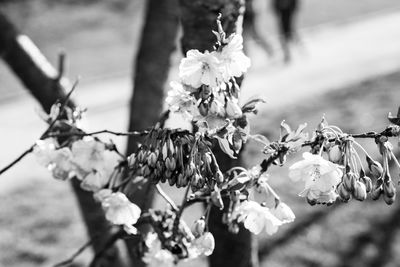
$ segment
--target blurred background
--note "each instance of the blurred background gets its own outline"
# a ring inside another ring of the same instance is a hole
[[[324,114],[329,122],[351,132],[363,132],[382,129],[387,123],[386,116],[389,111],[395,112],[400,103],[400,2],[396,0],[323,1],[319,0],[299,0],[293,31],[297,34],[295,42],[289,44],[289,58],[282,43],[278,17],[270,0],[252,0],[254,22],[244,29],[245,48],[253,63],[243,85],[243,99],[260,94],[268,101],[261,109],[259,116],[253,118],[253,132],[260,132],[273,139],[278,136],[279,122],[284,119],[291,125],[308,122],[310,132]],[[51,62],[56,66],[58,53],[66,51],[68,62],[67,76],[73,79],[80,75],[81,81],[73,99],[89,110],[84,123],[89,130],[111,129],[124,131],[128,124],[128,105],[132,90],[132,70],[143,23],[145,1],[111,0],[107,1],[41,0],[1,0],[0,9],[21,32],[29,36]],[[311,207],[298,196],[302,185],[292,183],[287,176],[287,167],[275,167],[271,173],[271,184],[294,211],[297,217],[295,223],[282,227],[274,237],[260,236],[260,254],[263,266],[400,266],[400,256],[397,252],[400,248],[400,206],[397,201],[390,208],[381,201],[362,203],[353,201],[345,205],[337,204],[330,207]],[[32,156],[29,156],[0,178],[0,266],[49,266],[71,255],[87,238],[73,194],[68,185],[51,178],[47,171],[37,165]],[[0,67],[0,168],[10,162],[34,142],[46,126],[34,111],[41,107],[2,61]],[[260,158],[257,147],[248,146],[247,165],[254,165]],[[175,51],[169,80],[175,79],[181,52]],[[87,252],[77,260],[77,264],[87,262],[91,252]],[[125,139],[115,139],[120,148],[127,146]],[[365,144],[372,151],[377,152],[371,141]],[[206,261],[197,261],[196,266],[204,266]],[[288,166],[296,159],[290,159]]]

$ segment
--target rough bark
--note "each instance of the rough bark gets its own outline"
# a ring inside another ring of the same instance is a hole
[[[65,88],[65,84],[68,84],[65,78],[59,77],[58,73],[39,50],[34,45],[27,36],[22,36],[5,15],[0,12],[0,56],[20,80],[26,88],[37,100],[45,111],[49,111],[52,105],[58,100],[64,99],[66,95]],[[78,181],[73,180],[71,184],[79,204],[82,216],[86,224],[89,235],[92,238],[96,237],[93,247],[95,252],[100,251],[111,233],[109,231],[109,225],[104,216],[104,213],[100,205],[94,201],[91,193],[81,189]],[[116,247],[114,247],[104,254],[103,266],[122,266]],[[74,101],[69,101],[68,106],[75,107]],[[100,237],[96,234],[103,233]]]
[[[183,29],[183,36],[181,40],[182,48],[184,53],[191,49],[197,49],[201,51],[211,50],[216,40],[214,35],[212,34],[211,29],[216,30],[216,19],[219,13],[223,14],[221,19],[224,30],[229,34],[234,32],[241,33],[242,27],[242,19],[244,11],[244,0],[180,0],[181,14],[181,18]],[[216,240],[216,246],[214,252],[209,258],[210,267],[219,267],[230,266],[245,267],[258,266],[256,242],[252,234],[243,228],[236,234],[230,233],[227,228],[222,222],[222,212],[217,209],[213,208],[211,214],[209,223],[210,229]],[[220,150],[216,150],[215,152],[220,164],[221,171],[225,171],[234,166],[240,165],[241,160],[233,161]]]
[[[130,105],[130,114],[129,131],[142,130],[148,128],[156,123],[163,108],[164,86],[167,79],[170,67],[170,58],[172,53],[176,48],[176,41],[179,23],[178,12],[178,5],[177,0],[147,0],[147,9],[139,49],[135,60],[133,94]],[[146,184],[140,190],[136,190],[134,195],[130,196],[131,200],[145,210],[151,207],[152,201],[154,194],[154,189],[150,184]],[[136,151],[140,138],[131,136],[128,141],[127,151],[128,155]],[[141,261],[135,257],[135,252],[133,249],[136,241],[131,239],[128,243],[130,254],[135,266],[144,265]],[[147,231],[142,228],[141,231]]]

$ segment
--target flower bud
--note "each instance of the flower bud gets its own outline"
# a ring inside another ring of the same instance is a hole
[[[317,204],[317,200],[316,199],[312,199],[308,197],[306,199],[309,205],[313,206]]]
[[[231,223],[233,224],[230,224],[228,229],[231,233],[235,234],[239,234],[238,233],[240,229],[239,226],[235,223]]]
[[[396,193],[396,189],[394,184],[392,180],[388,180],[384,182],[383,187],[384,195],[390,198],[392,198]]]
[[[240,132],[236,131],[235,131],[233,135],[232,142],[233,148],[236,153],[239,153],[240,149],[241,150],[243,143],[243,142]]]
[[[180,173],[177,178],[176,183],[177,188],[179,188],[183,186],[184,182],[184,175],[181,173]]]
[[[204,102],[201,102],[199,106],[198,107],[199,112],[203,117],[207,116],[209,110],[208,106],[209,105]]]
[[[188,178],[189,177],[193,176],[195,171],[195,167],[196,168],[194,163],[192,162],[186,167],[185,174]]]
[[[364,201],[367,197],[367,193],[365,184],[361,183],[360,181],[356,181],[353,193],[354,198],[360,201]]]
[[[345,187],[348,192],[353,192],[353,191],[355,187],[356,180],[356,176],[353,172],[349,171],[343,177],[343,183]]]
[[[199,218],[201,219],[196,220],[193,226],[193,227],[192,231],[195,237],[197,237],[203,235],[205,230],[206,223],[204,218]]]
[[[209,110],[210,113],[216,115],[224,116],[225,111],[223,105],[219,101],[215,100],[213,100],[210,105]]]
[[[142,174],[144,177],[148,177],[150,175],[151,171],[151,168],[150,170],[149,166],[146,165],[141,168],[142,170]]]
[[[222,210],[224,207],[223,201],[221,196],[220,191],[219,189],[215,187],[215,189],[211,194],[211,199],[213,204]]]
[[[373,187],[372,186],[372,182],[370,178],[366,176],[364,176],[360,178],[363,183],[365,184],[367,193],[370,193],[371,192]]]
[[[155,154],[157,153],[151,152],[148,157],[147,160],[147,164],[151,167],[155,167],[156,165],[157,159],[157,155]]]
[[[217,184],[220,184],[224,182],[224,176],[220,170],[219,170],[215,173],[215,177]]]
[[[134,153],[130,155],[127,160],[128,160],[128,165],[129,167],[133,167],[135,165],[136,161],[136,156]]]
[[[392,196],[394,197],[388,197],[385,193],[383,196],[384,200],[387,205],[392,205],[394,203],[395,199],[395,195]]]
[[[140,163],[144,163],[146,159],[145,155],[145,151],[142,149],[141,148],[137,154],[137,157],[136,157],[139,162]]]
[[[340,198],[345,202],[349,201],[351,197],[351,193],[350,192],[349,193],[342,182],[338,187],[338,193]]]
[[[382,188],[381,187],[377,187],[379,188],[374,188],[376,189],[372,190],[371,194],[371,198],[374,200],[378,200],[382,194],[383,192]]]
[[[328,124],[328,123],[325,118],[325,116],[323,116],[320,123],[318,124],[317,129],[318,130],[320,131],[325,128]]]
[[[167,160],[166,159],[168,155],[168,152],[167,143],[165,142],[162,147],[162,150],[161,151],[163,160]]]
[[[215,247],[215,240],[213,236],[210,232],[206,232],[196,240],[197,246],[201,253],[206,256],[210,256],[213,252]]]
[[[225,110],[228,118],[238,118],[242,116],[242,111],[238,104],[234,101],[232,100],[234,99],[229,98],[226,103],[226,107]]]
[[[167,179],[171,177],[172,175],[172,171],[171,171],[167,169],[164,173],[165,178],[167,178]]]
[[[171,171],[171,172],[175,170],[176,166],[176,163],[175,158],[171,157],[167,157],[165,161],[165,165],[167,169]]]
[[[210,97],[211,93],[211,88],[209,86],[205,85],[204,84],[201,88],[200,97],[204,100],[205,100]]]
[[[383,172],[383,168],[381,164],[377,161],[374,160],[368,156],[366,157],[369,169],[371,171],[371,175],[375,178],[379,178],[382,174]]]
[[[169,185],[172,186],[176,184],[177,179],[176,175],[171,175],[168,179]]]
[[[330,161],[335,163],[339,163],[341,161],[342,157],[342,152],[339,145],[335,145],[329,149],[328,156]]]

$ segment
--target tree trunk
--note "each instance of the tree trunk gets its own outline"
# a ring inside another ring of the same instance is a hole
[[[169,74],[171,53],[176,49],[176,39],[179,25],[178,12],[178,4],[177,0],[148,0],[144,26],[139,49],[135,62],[134,79],[134,91],[130,106],[130,115],[129,130],[143,130],[155,124],[158,120],[163,108],[164,90],[164,86]],[[143,211],[151,207],[154,194],[154,189],[150,184],[146,184],[140,190],[136,190],[134,195],[130,197],[133,202],[140,206]],[[128,140],[127,155],[136,151],[141,138],[130,136]],[[129,240],[128,245],[130,254],[135,266],[140,266],[144,264],[135,256],[135,251],[133,251],[135,240]],[[143,227],[141,231],[147,231]]]
[[[29,91],[38,101],[46,112],[49,112],[52,105],[58,100],[65,98],[65,85],[69,83],[65,78],[59,77],[59,74],[27,36],[21,35],[8,19],[0,11],[0,55],[6,63]],[[90,238],[97,237],[93,245],[95,253],[103,249],[103,245],[110,236],[109,225],[105,218],[104,213],[99,203],[95,202],[91,192],[85,191],[80,188],[80,184],[77,180],[73,180],[71,184],[79,204],[82,216],[86,224]],[[113,247],[104,256],[103,266],[122,266],[117,249]],[[71,108],[76,105],[70,100],[68,104]],[[96,234],[101,233],[100,237]]]
[[[182,48],[184,53],[191,49],[197,49],[201,51],[211,50],[215,43],[216,39],[211,29],[216,30],[216,19],[219,13],[223,14],[221,19],[224,30],[229,34],[234,32],[241,33],[242,29],[242,21],[244,10],[244,0],[180,0],[182,25],[183,27]],[[222,212],[214,208],[212,208],[209,224],[210,230],[216,238],[216,246],[214,252],[209,258],[210,267],[229,267],[234,266],[241,267],[258,266],[256,242],[251,233],[243,228],[236,234],[230,233],[227,228],[222,222]],[[220,150],[216,150],[215,152],[220,164],[221,171],[225,171],[234,166],[240,165],[241,160],[233,161]]]

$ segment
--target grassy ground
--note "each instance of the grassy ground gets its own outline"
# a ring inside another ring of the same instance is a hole
[[[380,202],[368,202],[362,203],[354,201],[345,205],[336,205],[328,208],[322,207],[311,207],[296,195],[304,185],[291,183],[287,176],[287,166],[293,162],[292,158],[286,167],[273,169],[271,173],[271,182],[285,201],[292,206],[297,216],[296,223],[283,227],[275,237],[261,237],[264,266],[395,266],[400,256],[393,252],[400,248],[398,226],[400,207],[397,201],[391,208]],[[73,253],[75,249],[86,241],[85,231],[80,221],[73,196],[67,184],[57,181],[44,180],[20,189],[11,195],[0,196],[1,207],[0,212],[0,266],[47,266],[65,258]],[[325,113],[330,123],[338,125],[347,130],[359,132],[382,129],[387,123],[385,117],[388,111],[396,112],[400,95],[400,72],[399,72],[313,99],[310,95],[306,100],[281,111],[268,112],[257,119],[256,131],[265,133],[273,138],[276,134],[280,120],[284,118],[291,124],[309,122],[309,131],[319,122],[321,114]],[[257,162],[256,151],[252,148],[249,152],[249,164]],[[85,262],[90,255],[84,254],[77,262]],[[389,265],[379,265],[381,261],[389,262]],[[369,146],[372,151],[375,146]]]

